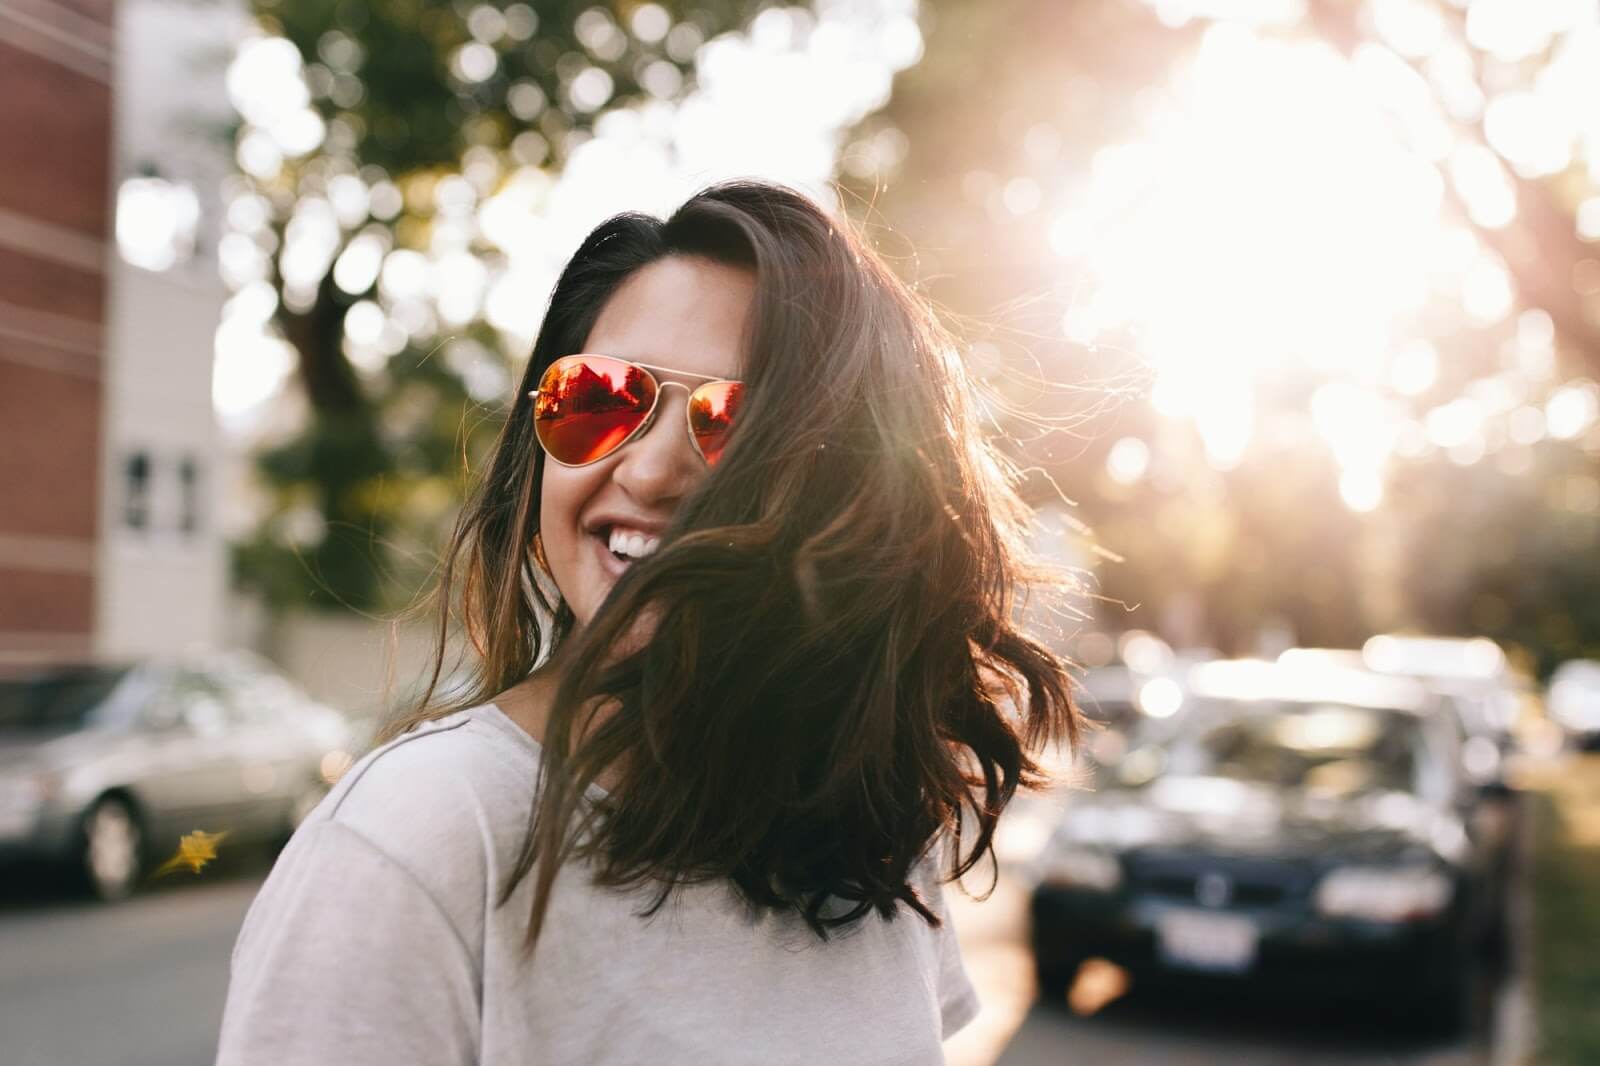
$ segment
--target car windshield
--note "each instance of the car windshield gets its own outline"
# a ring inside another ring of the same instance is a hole
[[[1168,745],[1165,769],[1168,774],[1222,777],[1286,787],[1348,793],[1377,789],[1410,791],[1415,788],[1423,743],[1418,720],[1406,713],[1335,704],[1270,704],[1212,701],[1194,714]]]
[[[52,731],[78,728],[86,724],[90,715],[103,705],[129,672],[129,667],[78,667],[19,678],[0,679],[0,731]]]

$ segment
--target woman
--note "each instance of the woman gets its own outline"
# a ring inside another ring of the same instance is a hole
[[[703,191],[664,222],[631,213],[603,223],[581,246],[557,283],[525,377],[486,473],[463,511],[441,577],[440,649],[420,708],[392,722],[293,837],[252,905],[235,947],[219,1063],[929,1063],[978,1009],[946,917],[940,880],[966,872],[988,850],[996,818],[1018,786],[1039,781],[1025,747],[1077,735],[1063,664],[1012,627],[1023,511],[975,426],[955,348],[925,307],[852,235],[798,193],[744,181]],[[460,616],[475,653],[472,691],[434,707],[451,617]]]

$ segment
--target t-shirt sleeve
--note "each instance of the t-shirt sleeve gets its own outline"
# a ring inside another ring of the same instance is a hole
[[[965,969],[953,927],[945,911],[946,919],[939,932],[941,969],[940,976],[940,1003],[942,1019],[941,1039],[947,1039],[974,1019],[979,1011],[980,1006],[976,991]]]
[[[308,1066],[335,1062],[347,1066],[387,1066],[399,1062],[471,1065],[478,1055],[481,986],[471,951],[437,902],[411,872],[359,832],[334,820],[305,826],[280,857],[249,910],[232,953],[231,977],[220,1034],[216,1066]]]
[[[938,954],[938,991],[942,1021],[941,1039],[948,1039],[975,1018],[981,1008],[978,996],[966,970],[946,898],[947,886],[941,883],[938,876],[943,870],[943,847],[936,851],[930,868],[932,872],[930,893],[934,896],[934,909],[942,923],[935,932]]]

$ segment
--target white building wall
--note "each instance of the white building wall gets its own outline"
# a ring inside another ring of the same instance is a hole
[[[111,274],[107,337],[108,373],[104,427],[104,535],[101,542],[97,646],[106,655],[157,653],[220,645],[226,577],[226,551],[215,517],[216,486],[220,472],[219,436],[211,406],[212,343],[223,297],[220,281],[185,271],[155,273],[121,263]],[[131,468],[143,463],[142,488]]]
[[[102,473],[103,534],[99,543],[96,650],[102,655],[121,656],[223,646],[228,559],[217,515],[225,460],[211,400],[215,334],[226,293],[218,275],[214,246],[221,228],[220,182],[230,169],[225,71],[232,44],[247,26],[243,5],[230,1],[196,5],[190,0],[124,0],[118,6],[114,179],[113,198],[130,178],[155,178],[192,191],[199,210],[193,224],[173,231],[174,262],[165,269],[146,269],[127,261],[132,243],[159,244],[164,225],[148,200],[133,208],[119,200],[119,254],[108,273],[105,406]]]
[[[431,618],[394,624],[355,615],[323,612],[299,612],[269,618],[253,646],[274,661],[319,701],[357,716],[384,715],[407,703],[423,686],[432,669],[437,633]],[[462,643],[454,633],[447,647],[441,685],[460,683],[456,668],[461,663]]]

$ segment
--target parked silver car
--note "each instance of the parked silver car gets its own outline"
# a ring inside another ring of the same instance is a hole
[[[346,716],[313,700],[261,658],[238,651],[192,660],[55,666],[0,679],[0,863],[33,860],[70,866],[95,896],[108,900],[128,895],[151,864],[175,853],[184,834],[228,832],[227,845],[282,841],[352,763],[358,738]]]

